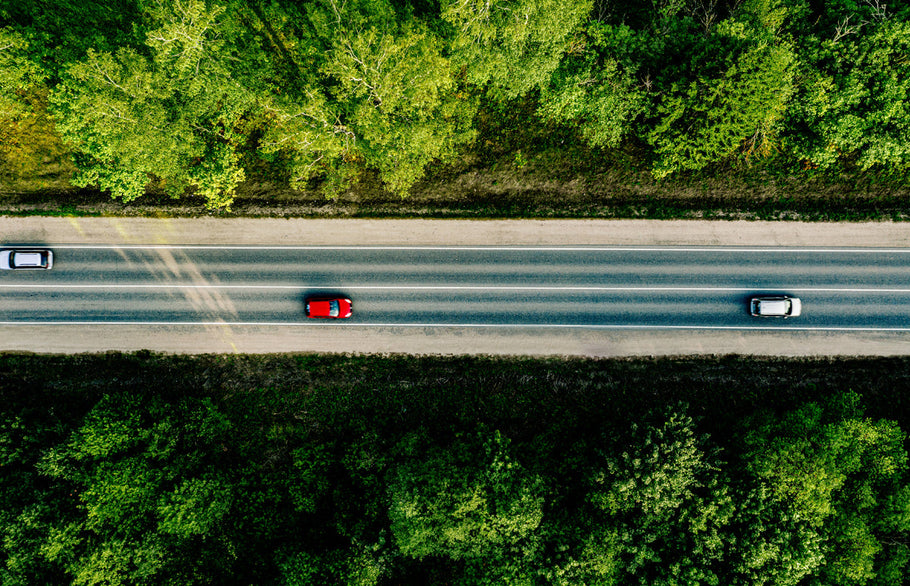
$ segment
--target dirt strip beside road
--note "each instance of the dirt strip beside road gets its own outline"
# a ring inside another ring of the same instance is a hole
[[[168,218],[164,219],[75,217],[2,217],[0,221],[1,244],[82,243],[116,244],[361,245],[670,245],[910,247],[910,223],[876,222],[850,223],[815,223],[744,221],[574,220],[469,220],[270,219]]]

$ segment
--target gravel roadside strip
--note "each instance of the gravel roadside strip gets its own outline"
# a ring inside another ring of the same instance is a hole
[[[105,244],[366,245],[703,245],[749,246],[910,247],[910,222],[819,223],[746,221],[662,220],[475,220],[387,219],[162,218],[74,217],[0,217],[1,244],[39,244],[44,243]]]

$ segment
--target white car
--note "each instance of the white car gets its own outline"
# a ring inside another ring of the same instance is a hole
[[[801,313],[801,301],[797,298],[786,296],[778,296],[774,297],[755,297],[750,300],[750,315],[757,317],[779,317],[786,318],[799,316]]]
[[[52,251],[44,249],[9,249],[5,250],[0,250],[0,269],[51,269],[53,265],[53,255]]]

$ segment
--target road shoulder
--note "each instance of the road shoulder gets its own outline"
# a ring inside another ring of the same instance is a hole
[[[1,217],[2,244],[31,244],[54,243],[83,244],[302,245],[639,245],[692,245],[828,247],[910,247],[910,223],[881,222],[827,223],[744,221],[654,220],[462,220],[379,219],[169,218]]]

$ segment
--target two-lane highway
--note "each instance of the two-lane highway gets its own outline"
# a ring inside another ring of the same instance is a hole
[[[121,246],[48,244],[56,258],[51,271],[0,271],[0,324],[247,324],[381,327],[400,326],[545,327],[608,329],[764,329],[910,331],[910,249],[806,249],[699,247],[385,247]],[[755,294],[789,294],[803,299],[803,316],[787,320],[757,319],[748,315],[747,299]],[[343,294],[355,302],[352,319],[333,322],[306,320],[302,313],[305,296]]]

